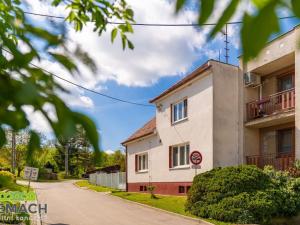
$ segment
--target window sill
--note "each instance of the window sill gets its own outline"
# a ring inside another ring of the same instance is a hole
[[[170,168],[168,169],[171,170],[177,170],[190,169],[191,168],[190,165],[185,165],[183,166],[178,166]]]
[[[136,173],[140,174],[144,173],[148,173],[148,170],[141,170],[136,172]]]
[[[188,120],[188,117],[181,119],[182,120],[178,120],[174,122],[173,121],[171,125],[175,125],[183,122]]]

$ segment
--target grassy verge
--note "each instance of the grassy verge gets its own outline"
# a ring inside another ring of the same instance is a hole
[[[75,182],[75,186],[76,185],[80,187],[85,187],[91,190],[93,190],[99,192],[113,192],[118,190],[106,187],[92,185],[86,180],[82,180],[80,181]]]
[[[110,191],[111,195],[135,202],[141,203],[147,205],[175,213],[182,215],[191,217],[196,218],[196,217],[185,211],[185,207],[186,197],[184,196],[174,196],[156,195],[157,197],[156,199],[150,198],[150,194],[144,193],[130,193],[121,191],[117,191],[117,190],[105,187],[97,186],[89,184],[88,181],[79,181],[75,183],[78,186],[83,187],[100,192],[106,192]],[[203,219],[213,224],[218,225],[231,225],[228,223],[226,223],[218,221],[207,219]]]
[[[10,184],[9,184],[4,187],[0,188],[0,191],[6,191],[4,190],[13,191],[18,191],[23,192],[27,191],[27,186],[14,183]],[[31,187],[30,190],[32,190]]]

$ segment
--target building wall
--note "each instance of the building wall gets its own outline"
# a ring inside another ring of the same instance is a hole
[[[202,168],[198,170],[199,173],[209,170],[213,168],[213,162],[212,125],[212,100],[213,96],[212,80],[212,76],[210,72],[205,72],[198,80],[191,83],[163,99],[158,104],[162,105],[161,110],[156,112],[157,134],[150,138],[146,138],[137,142],[127,144],[128,164],[128,184],[129,189],[136,189],[143,182],[148,182],[160,183],[161,188],[161,183],[176,183],[180,182],[191,183],[196,171],[189,166],[181,169],[169,168],[169,146],[188,142],[190,145],[190,151],[199,150],[203,156]],[[188,99],[188,119],[175,125],[171,125],[171,104],[187,97]],[[148,151],[149,171],[146,173],[139,173],[135,172],[135,154],[144,152]]]
[[[294,43],[295,47],[295,91],[296,98],[295,107],[295,155],[296,159],[300,159],[300,103],[299,99],[300,93],[300,53],[299,44],[300,38],[299,40],[300,34],[300,28],[299,28],[295,30],[295,36],[298,37],[295,41]]]
[[[238,67],[230,66],[232,65],[221,64],[217,62],[212,62],[213,80],[213,158],[214,162],[213,163],[214,167],[238,165],[241,151],[239,151],[239,110],[239,74]]]

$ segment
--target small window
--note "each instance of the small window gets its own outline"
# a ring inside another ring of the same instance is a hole
[[[178,167],[182,166],[189,165],[189,158],[190,148],[189,144],[182,144],[184,145],[173,146],[172,149],[172,167]]]
[[[185,187],[183,186],[179,186],[179,188],[178,192],[181,193],[185,193]]]
[[[143,191],[143,186],[140,186],[139,190],[140,192]]]
[[[147,186],[144,186],[143,190],[146,191],[147,191]]]
[[[147,171],[148,169],[148,154],[146,153],[147,154],[142,154],[137,156],[138,163],[137,161],[138,168],[138,171]]]
[[[174,123],[182,120],[186,118],[187,118],[187,99],[184,100],[172,105],[172,123]]]

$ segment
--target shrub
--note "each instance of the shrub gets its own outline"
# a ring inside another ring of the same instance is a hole
[[[300,179],[290,178],[286,172],[277,172],[271,167],[266,167],[264,171],[253,166],[234,166],[236,167],[219,168],[197,175],[194,179],[193,184],[188,194],[188,199],[186,205],[186,210],[197,216],[205,218],[211,218],[227,222],[240,223],[257,223],[261,224],[268,223],[272,217],[277,215],[284,216],[294,215],[300,210]]]
[[[293,166],[289,168],[287,169],[289,170],[287,170],[290,176],[295,178],[299,178],[300,176],[300,160],[296,160]]]
[[[11,173],[7,171],[0,171],[0,188],[6,187],[7,186],[15,182],[15,176]]]

